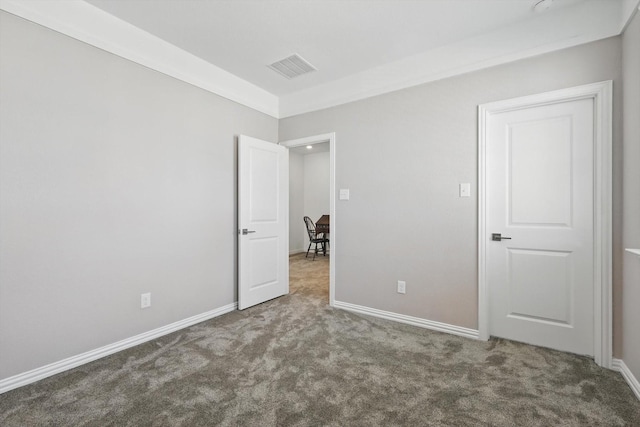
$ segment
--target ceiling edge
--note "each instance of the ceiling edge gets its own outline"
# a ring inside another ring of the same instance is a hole
[[[619,35],[621,31],[620,24],[622,13],[620,3],[607,2],[590,1],[562,9],[558,13],[541,15],[533,19],[435,49],[321,85],[280,96],[280,117],[284,118],[332,107],[407,88],[559,50]]]
[[[288,117],[335,106],[474,71],[618,35],[634,13],[639,0],[623,0],[617,3],[618,9],[603,6],[609,2],[586,2],[578,6],[567,8],[558,14],[551,14],[490,33],[439,48],[321,85],[279,97],[267,91],[83,1],[15,0],[0,0],[0,9],[208,91],[276,118]],[[594,23],[593,16],[599,19]],[[548,28],[557,29],[555,33]]]
[[[631,21],[635,15],[640,9],[640,0],[622,0],[621,14],[620,33],[624,32]]]
[[[337,106],[412,87],[504,64],[583,44],[617,35],[618,33],[606,34],[599,37],[576,38],[549,46],[541,47],[463,65],[440,71],[425,72],[419,76],[400,82],[382,84],[383,78],[377,79],[376,75],[386,74],[384,69],[373,70],[323,85],[314,87],[288,95],[282,96],[280,100],[280,115],[281,119]],[[374,84],[369,85],[371,80],[375,80]]]
[[[276,118],[279,116],[279,102],[278,97],[256,86],[169,43],[107,13],[98,8],[83,1],[60,1],[36,0],[27,1],[11,0],[0,0],[0,9],[68,36],[208,91]]]

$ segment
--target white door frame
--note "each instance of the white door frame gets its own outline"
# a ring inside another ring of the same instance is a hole
[[[330,229],[331,249],[329,253],[330,271],[329,305],[333,307],[335,302],[335,256],[337,248],[336,240],[335,202],[336,198],[335,177],[335,160],[336,156],[335,145],[335,133],[329,133],[325,134],[317,135],[307,137],[279,142],[280,145],[290,148],[300,146],[311,145],[319,143],[329,142],[330,150]]]
[[[486,205],[486,163],[487,125],[491,115],[537,106],[583,99],[593,99],[594,108],[594,271],[594,359],[598,365],[608,368],[612,368],[612,130],[612,80],[529,96],[479,105],[478,112],[479,133],[478,194],[478,307],[479,339],[488,340],[490,336],[489,323],[489,283],[487,283],[486,258],[488,239],[486,227],[487,216]]]

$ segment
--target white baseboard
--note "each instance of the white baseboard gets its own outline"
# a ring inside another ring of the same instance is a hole
[[[301,253],[305,253],[307,251],[304,249],[297,249],[295,250],[290,250],[289,254],[290,256],[293,255]]]
[[[126,349],[149,341],[196,324],[222,315],[237,309],[237,301],[225,306],[178,321],[170,324],[111,344],[74,356],[4,379],[0,380],[0,394],[4,393],[13,389],[18,388],[98,359]]]
[[[638,399],[640,401],[640,383],[636,377],[633,374],[626,365],[623,360],[614,358],[612,361],[612,369],[621,373],[623,377],[626,381]]]
[[[473,339],[479,339],[479,334],[478,330],[466,328],[439,322],[400,314],[376,309],[339,301],[334,301],[334,307],[358,313],[412,325],[428,329]]]

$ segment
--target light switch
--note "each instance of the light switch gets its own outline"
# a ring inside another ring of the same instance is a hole
[[[340,189],[339,192],[339,199],[342,200],[349,200],[350,196],[350,190],[348,189]]]
[[[471,188],[470,183],[460,183],[459,188],[459,196],[462,197],[470,197],[471,193]]]

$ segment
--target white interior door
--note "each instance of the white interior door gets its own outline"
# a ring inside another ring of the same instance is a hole
[[[486,123],[486,279],[488,283],[489,331],[491,335],[584,355],[594,355],[594,98],[586,98],[538,105],[491,114]],[[493,238],[494,233],[500,233],[503,240]]]
[[[238,304],[240,310],[289,293],[288,246],[288,150],[284,147],[254,138],[242,135],[239,137],[238,194],[238,231],[239,271]]]

